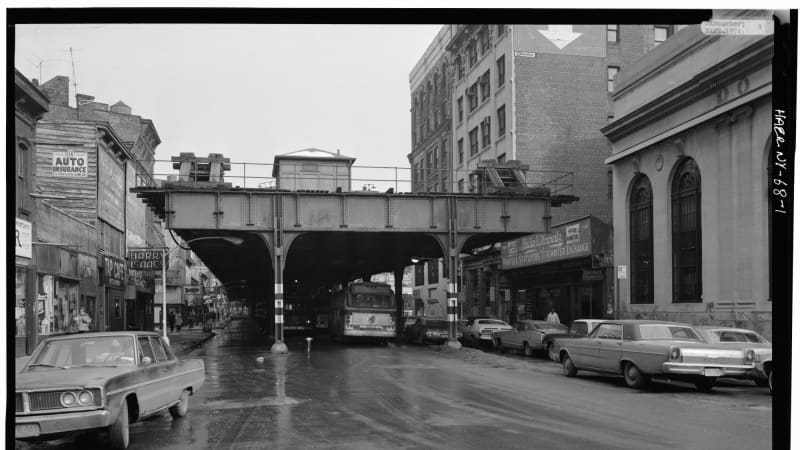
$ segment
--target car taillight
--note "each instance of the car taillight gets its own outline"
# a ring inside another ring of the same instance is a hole
[[[754,350],[748,348],[745,352],[744,356],[745,360],[745,363],[753,363],[755,360],[755,354]]]
[[[673,361],[680,361],[681,359],[681,352],[679,347],[671,347],[670,350],[669,355],[669,359]]]

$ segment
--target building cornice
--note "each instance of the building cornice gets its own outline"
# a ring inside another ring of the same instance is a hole
[[[613,141],[678,111],[719,86],[723,86],[736,79],[772,63],[774,44],[771,37],[761,40],[715,65],[697,74],[685,83],[652,100],[637,109],[602,128],[601,132]]]

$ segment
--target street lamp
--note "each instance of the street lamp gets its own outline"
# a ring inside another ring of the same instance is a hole
[[[169,249],[165,247],[162,252],[162,324],[161,322],[163,338],[169,345],[169,340],[167,334],[167,319],[166,286],[166,263],[167,255],[173,250],[179,248],[186,250],[192,250],[180,245]],[[243,243],[244,239],[240,237],[230,236],[208,236],[206,237],[199,237],[185,241],[186,244],[190,244],[202,240],[224,240],[236,246],[237,246]]]

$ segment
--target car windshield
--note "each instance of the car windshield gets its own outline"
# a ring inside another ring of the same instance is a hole
[[[362,308],[391,308],[393,305],[393,297],[389,295],[357,293],[356,293],[351,296],[350,298],[348,306]]]
[[[112,337],[98,337],[57,339],[46,342],[41,350],[34,359],[30,361],[29,367],[55,367],[66,368],[74,366],[95,365],[134,365],[134,341],[132,336],[114,336]]]
[[[760,343],[767,343],[768,341],[757,334],[753,332],[720,330],[715,330],[714,333],[719,342],[737,342]]]
[[[479,319],[478,324],[487,325],[507,325],[506,323],[500,320],[484,319],[485,320],[480,320]]]
[[[641,324],[639,327],[641,339],[646,340],[701,340],[695,332],[694,330],[688,327],[678,325],[662,324]]]
[[[429,328],[447,328],[448,326],[448,322],[444,320],[429,320],[425,321],[425,326]]]

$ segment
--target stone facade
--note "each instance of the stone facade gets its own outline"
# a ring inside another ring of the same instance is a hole
[[[643,263],[634,253],[631,237],[634,188],[642,180],[649,180],[652,230],[651,234],[652,258],[646,262],[652,272],[652,286],[642,287],[629,277],[619,280],[619,306],[622,317],[664,319],[695,324],[716,324],[751,328],[770,338],[772,334],[772,294],[770,284],[769,165],[773,45],[772,36],[709,36],[702,33],[699,26],[689,26],[619,75],[614,96],[615,120],[602,130],[613,144],[613,155],[606,161],[613,167],[614,237],[615,265],[628,267],[627,274],[636,273]],[[695,165],[697,174],[696,209],[699,260],[691,275],[699,281],[696,295],[685,296],[680,276],[687,276],[680,263],[681,256],[679,226],[683,216],[677,216],[676,190],[682,189],[676,180],[677,172],[685,164]],[[640,289],[651,291],[651,301],[639,301]]]

